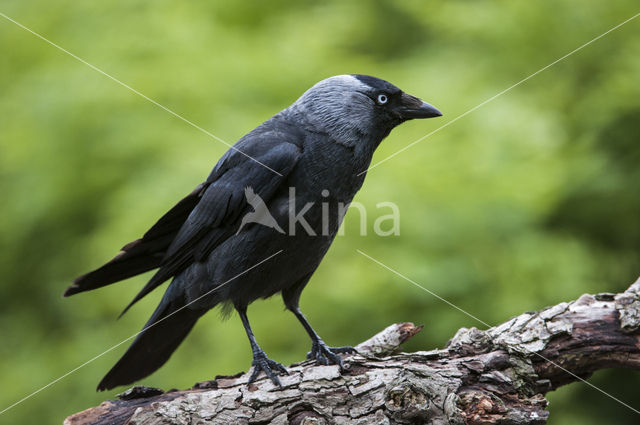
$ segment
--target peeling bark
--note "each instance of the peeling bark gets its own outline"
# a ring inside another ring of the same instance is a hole
[[[289,369],[290,375],[281,378],[282,388],[277,388],[265,377],[247,387],[248,373],[195,384],[193,389],[164,393],[156,389],[136,387],[122,394],[120,400],[106,402],[65,419],[64,425],[107,424],[150,425],[185,424],[413,424],[531,425],[545,424],[549,414],[545,394],[561,386],[590,376],[594,371],[605,368],[623,368],[640,369],[640,278],[625,293],[585,295],[570,303],[561,303],[538,312],[525,313],[487,331],[461,328],[443,350],[393,354],[401,344],[421,329],[410,323],[392,325],[357,347],[359,354],[345,358],[346,371],[341,374],[337,366],[318,366],[308,361],[293,365]]]

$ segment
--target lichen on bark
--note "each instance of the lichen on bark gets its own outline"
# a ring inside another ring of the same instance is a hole
[[[640,279],[625,292],[618,294],[605,293],[581,296],[575,301],[562,303],[536,312],[524,313],[490,329],[464,328],[459,330],[443,349],[394,354],[402,343],[422,329],[409,323],[395,324],[357,346],[359,353],[345,358],[346,369],[342,374],[337,366],[319,366],[307,361],[289,367],[290,374],[281,378],[282,388],[277,388],[265,377],[247,386],[248,374],[241,374],[198,383],[192,389],[165,393],[159,390],[137,388],[124,395],[122,400],[110,401],[67,418],[64,425],[107,424],[167,425],[172,424],[406,424],[536,425],[545,423],[549,415],[545,393],[585,377],[599,369],[613,367],[640,368]]]

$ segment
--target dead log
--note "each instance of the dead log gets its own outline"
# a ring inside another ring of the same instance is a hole
[[[537,312],[524,313],[500,325],[484,331],[475,328],[459,330],[444,349],[418,352],[393,354],[401,344],[421,329],[410,323],[394,324],[357,347],[359,354],[345,358],[346,370],[342,375],[336,366],[319,366],[307,361],[289,367],[290,375],[281,378],[283,388],[277,388],[265,377],[247,387],[248,374],[223,377],[197,384],[189,390],[167,392],[138,386],[122,394],[120,400],[107,402],[66,418],[64,425],[111,424],[147,425],[188,424],[423,424],[524,425],[545,424],[549,414],[545,394],[559,387],[588,377],[596,370],[607,368],[623,368],[640,369],[640,278],[625,293],[585,295],[572,302],[564,302]]]

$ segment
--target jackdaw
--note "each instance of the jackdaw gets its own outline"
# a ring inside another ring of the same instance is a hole
[[[408,120],[442,116],[436,108],[381,79],[364,75],[339,75],[322,80],[304,93],[299,99],[243,137],[221,157],[206,180],[170,210],[139,239],[125,245],[117,256],[103,266],[76,279],[63,296],[98,288],[154,269],[158,270],[124,311],[168,279],[173,278],[156,310],[129,348],[98,385],[98,391],[129,384],[153,373],[167,361],[202,315],[218,304],[238,312],[248,336],[253,355],[251,382],[263,371],[276,385],[280,385],[278,374],[287,372],[281,364],[268,358],[255,339],[246,314],[248,305],[258,298],[266,298],[280,292],[285,305],[298,319],[313,342],[307,357],[321,364],[343,364],[339,354],[355,351],[350,347],[329,347],[316,333],[299,309],[300,294],[331,245],[341,223],[344,209],[362,185],[374,151],[394,127]],[[241,219],[254,210],[256,199],[246,199],[245,192],[259,196],[276,222],[269,226]]]

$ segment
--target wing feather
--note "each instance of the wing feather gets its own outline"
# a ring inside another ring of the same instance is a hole
[[[234,234],[242,213],[248,211],[248,205],[244,193],[245,187],[251,187],[266,203],[286,178],[296,164],[301,153],[300,147],[292,142],[262,143],[263,154],[254,156],[260,163],[231,150],[223,157],[209,179],[214,179],[203,192],[199,201],[183,224],[168,248],[158,271],[127,306],[121,314],[125,313],[130,307],[165,281],[179,273],[195,261],[203,261],[223,241]],[[227,161],[235,163],[234,167],[228,167]],[[220,175],[216,175],[216,170],[220,170]]]

